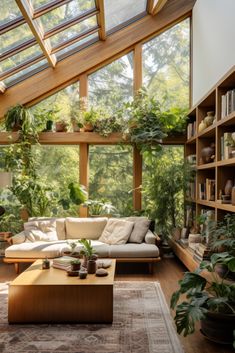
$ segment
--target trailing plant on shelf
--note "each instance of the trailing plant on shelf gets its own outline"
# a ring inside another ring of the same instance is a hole
[[[164,109],[162,104],[147,93],[146,89],[142,88],[137,93],[132,101],[125,104],[122,111],[125,118],[126,124],[125,132],[129,133],[131,141],[137,145],[141,152],[150,151],[152,152],[161,150],[162,139],[170,135],[177,135],[185,133],[187,120],[186,113],[187,110],[179,107],[173,107],[169,109]]]
[[[98,119],[97,120],[94,127],[94,131],[99,133],[101,136],[108,137],[111,133],[118,132],[122,132],[123,126],[123,122],[121,118],[117,115],[113,115],[110,117],[106,117],[104,116]]]
[[[210,261],[205,261],[201,262],[200,267],[194,272],[186,272],[182,280],[179,281],[180,288],[172,295],[171,302],[171,308],[176,310],[176,314],[174,320],[179,334],[183,333],[185,337],[195,331],[195,324],[197,321],[201,321],[202,333],[209,339],[222,343],[233,343],[233,332],[235,325],[235,283],[231,282],[224,282],[224,280],[219,278],[215,272],[216,266],[221,259],[219,259],[217,254],[213,254]],[[210,274],[212,279],[208,280],[201,275],[202,270],[207,270]],[[179,304],[177,304],[182,294],[185,299]],[[235,273],[235,261],[231,269]],[[235,347],[235,339],[234,341],[234,349]]]
[[[52,131],[53,129],[53,125],[57,120],[58,122],[58,114],[60,110],[56,107],[54,107],[50,109],[42,108],[38,108],[33,111],[33,112],[38,128],[39,131]]]
[[[34,133],[35,127],[34,118],[32,114],[29,109],[23,106],[24,105],[17,104],[17,105],[10,108],[4,116],[5,123],[5,127],[7,131],[17,131],[21,130],[24,134],[30,134]]]

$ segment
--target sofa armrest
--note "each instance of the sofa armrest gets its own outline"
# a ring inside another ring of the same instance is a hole
[[[156,242],[156,238],[152,231],[148,230],[146,234],[144,239],[145,243],[150,244],[154,244],[155,246]]]

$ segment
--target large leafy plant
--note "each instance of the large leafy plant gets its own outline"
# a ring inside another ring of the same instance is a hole
[[[226,282],[218,277],[215,272],[215,268],[217,264],[222,262],[222,258],[217,254],[212,254],[210,262],[205,261],[201,262],[199,269],[192,273],[188,272],[185,273],[183,279],[179,281],[180,288],[172,295],[171,302],[171,308],[176,310],[175,321],[178,334],[183,333],[185,337],[195,331],[195,323],[205,318],[207,313],[210,312],[228,314],[235,314],[235,283],[230,282]],[[201,271],[206,270],[212,275],[212,281],[209,281],[201,275]],[[178,304],[181,295],[186,296],[186,300]],[[232,262],[230,268],[231,271],[235,272],[235,262]]]

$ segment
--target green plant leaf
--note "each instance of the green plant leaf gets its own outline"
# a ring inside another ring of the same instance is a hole
[[[204,308],[199,306],[192,305],[191,303],[183,302],[177,306],[176,314],[174,319],[176,324],[177,330],[177,331],[180,335],[182,332],[184,336],[188,336],[186,335],[191,334],[195,331],[195,322],[202,320],[205,316],[207,309]]]

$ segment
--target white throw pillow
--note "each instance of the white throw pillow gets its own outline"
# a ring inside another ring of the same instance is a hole
[[[24,242],[25,242],[26,236],[25,237],[25,232],[23,231],[15,235],[11,238],[13,244],[20,244]]]
[[[104,229],[101,236],[100,235],[99,241],[112,245],[118,245],[125,244],[129,238],[130,235],[132,231],[134,224],[134,222],[130,222],[125,220],[110,218],[107,223],[107,224]]]
[[[40,230],[36,229],[38,230],[31,230],[25,231],[26,236],[28,240],[32,242],[39,241],[45,241],[47,242],[54,241],[58,240],[57,236],[56,231],[53,231],[45,233]]]

